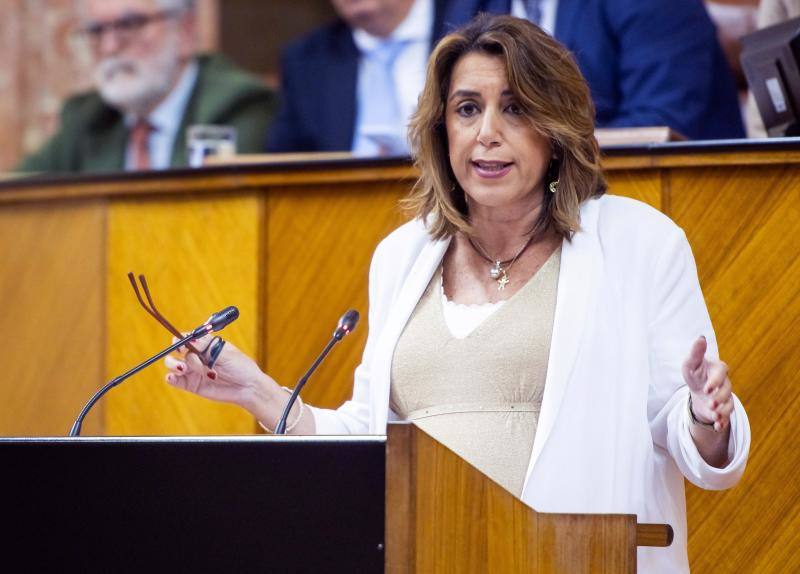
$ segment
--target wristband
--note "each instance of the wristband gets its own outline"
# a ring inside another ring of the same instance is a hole
[[[714,422],[704,422],[698,419],[695,414],[692,407],[692,397],[690,392],[688,400],[688,410],[692,423],[696,425],[708,427],[712,428],[716,431]]]

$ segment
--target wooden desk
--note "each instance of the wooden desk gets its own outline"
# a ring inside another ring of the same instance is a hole
[[[341,312],[352,306],[365,313],[369,256],[379,239],[404,220],[395,203],[415,178],[408,163],[396,161],[331,161],[298,165],[248,166],[110,177],[85,177],[57,182],[13,181],[0,183],[0,296],[5,304],[0,323],[4,337],[0,352],[0,435],[65,435],[80,407],[100,384],[167,344],[171,338],[138,306],[125,276],[128,270],[146,274],[159,307],[170,320],[189,329],[202,322],[210,312],[234,303],[243,315],[224,335],[290,387],[326,342]],[[795,140],[746,143],[681,143],[607,149],[605,163],[612,192],[637,198],[660,208],[684,228],[693,247],[701,281],[724,359],[730,364],[735,390],[746,406],[753,431],[753,451],[743,482],[731,492],[711,493],[689,488],[690,549],[694,572],[799,571],[798,534],[800,530],[800,450],[795,448],[800,398],[800,296],[800,144]],[[163,383],[164,368],[155,367],[113,390],[86,419],[85,434],[234,434],[255,432],[254,420],[234,407],[214,404],[172,389]],[[359,360],[366,332],[365,323],[332,354],[304,390],[304,400],[315,405],[336,406],[349,395],[353,368]]]

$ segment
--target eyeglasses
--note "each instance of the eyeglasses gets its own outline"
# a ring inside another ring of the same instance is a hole
[[[89,22],[79,28],[76,32],[95,46],[100,44],[104,35],[109,32],[113,32],[120,43],[130,42],[146,27],[152,23],[169,19],[179,16],[182,12],[174,10],[165,10],[148,14],[138,13],[130,13],[114,20]]]
[[[141,289],[147,300],[146,304],[141,294],[135,278],[134,273],[130,272],[127,275],[139,302],[146,311],[152,316],[173,335],[180,339],[185,335],[174,327],[156,308],[144,275],[140,274],[138,278],[141,285]],[[215,336],[203,350],[199,350],[190,343],[185,344],[190,352],[196,354],[201,362],[210,369],[213,368],[226,342],[221,337]]]

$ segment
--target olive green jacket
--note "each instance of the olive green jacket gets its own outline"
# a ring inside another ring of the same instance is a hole
[[[238,68],[221,55],[204,55],[196,57],[199,65],[197,80],[188,103],[175,139],[171,161],[172,167],[186,167],[188,163],[185,135],[188,126],[195,124],[216,124],[234,126],[237,131],[237,153],[258,153],[263,151],[268,127],[276,104],[276,96],[254,76]],[[60,129],[40,150],[24,159],[15,170],[27,172],[93,172],[124,170],[127,131],[122,114],[105,103],[95,91],[70,97],[62,108]]]

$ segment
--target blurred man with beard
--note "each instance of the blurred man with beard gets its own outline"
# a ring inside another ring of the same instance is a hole
[[[187,165],[186,129],[193,124],[229,125],[237,130],[237,151],[246,153],[260,151],[274,105],[274,94],[253,77],[218,55],[196,55],[196,18],[193,0],[83,0],[78,3],[79,33],[88,43],[93,60],[93,79],[97,90],[70,98],[63,107],[60,130],[43,148],[23,161],[17,171],[54,172],[79,172],[120,170],[163,169]]]

